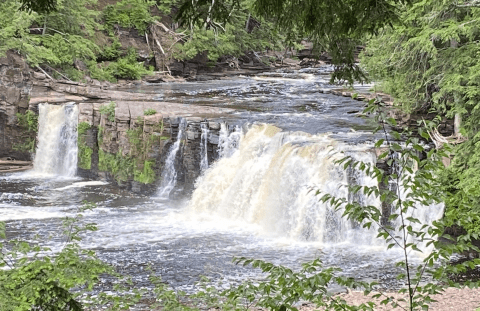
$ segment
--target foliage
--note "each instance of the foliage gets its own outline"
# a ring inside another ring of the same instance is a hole
[[[231,22],[232,12],[249,7],[253,7],[253,12],[266,20],[273,20],[275,27],[286,34],[287,42],[297,41],[306,38],[314,42],[318,52],[328,51],[336,68],[332,79],[347,79],[351,84],[355,80],[364,80],[364,73],[354,62],[354,51],[357,44],[368,34],[372,34],[398,19],[396,6],[410,1],[399,0],[395,1],[365,1],[345,0],[339,1],[329,0],[325,1],[309,0],[294,1],[290,0],[261,0],[247,1],[231,0],[209,1],[199,0],[197,1],[184,1],[178,12],[178,17],[184,26],[212,29],[225,28],[224,24]]]
[[[127,156],[122,155],[121,150],[115,154],[113,154],[103,151],[100,147],[99,151],[99,163],[98,167],[100,171],[106,171],[111,173],[113,177],[116,181],[126,181],[133,175],[134,171],[134,159]]]
[[[14,143],[12,147],[15,150],[24,152],[28,152],[32,153],[35,151],[36,139],[32,137],[25,137],[23,143]]]
[[[144,76],[152,73],[152,71],[146,69],[142,63],[136,61],[137,54],[134,48],[129,48],[126,55],[123,57],[119,58],[115,61],[99,63],[99,64],[93,61],[89,62],[89,70],[92,78],[100,80],[107,80],[111,82],[116,82],[117,78],[130,79],[139,79]],[[110,50],[108,55],[113,56],[116,52]]]
[[[78,298],[81,292],[92,290],[100,275],[106,273],[114,273],[113,268],[97,259],[94,252],[89,250],[82,250],[79,246],[80,235],[87,231],[93,231],[97,229],[93,223],[79,224],[82,217],[82,212],[92,208],[92,205],[86,205],[78,211],[77,215],[73,217],[66,217],[63,222],[65,245],[59,253],[54,254],[47,248],[42,246],[37,243],[33,244],[20,240],[6,240],[5,224],[0,222],[0,267],[5,268],[0,270],[0,309],[7,311],[52,310],[83,310],[82,304]],[[70,291],[74,289],[78,290],[76,294]]]
[[[9,50],[13,50],[25,56],[29,64],[34,67],[46,65],[54,71],[63,71],[68,78],[75,80],[79,80],[85,75],[74,68],[74,62],[81,61],[87,63],[90,74],[94,78],[115,82],[117,78],[138,79],[145,75],[151,73],[141,63],[136,62],[136,55],[133,49],[129,50],[125,56],[121,57],[121,45],[117,39],[113,37],[113,43],[102,50],[95,42],[95,34],[103,30],[103,25],[98,22],[100,12],[93,9],[97,0],[63,1],[57,1],[54,11],[46,13],[28,12],[19,10],[21,4],[15,0],[7,0],[0,3],[0,55]],[[124,22],[128,24],[124,27],[136,27],[144,31],[153,19],[148,8],[155,2],[139,0],[124,0],[112,6],[107,6],[106,12],[103,16],[107,19],[104,23],[109,30],[118,17],[129,17]],[[97,59],[111,61],[113,62],[97,64]]]
[[[223,22],[217,22],[211,19],[202,23],[194,23],[185,14],[192,14],[180,10],[177,15],[178,20],[183,21],[184,26],[190,32],[190,36],[183,43],[176,46],[174,57],[178,59],[190,59],[201,53],[206,52],[209,60],[213,61],[217,61],[220,56],[238,56],[243,55],[247,51],[268,49],[273,50],[279,50],[283,48],[284,37],[274,29],[273,24],[267,19],[259,19],[259,26],[250,31],[246,28],[246,23],[252,18],[250,1],[242,0],[237,4],[228,5],[228,23],[224,25]],[[203,14],[199,10],[197,14]],[[200,1],[196,4],[200,5]]]
[[[160,12],[161,12],[166,15],[170,15],[172,11],[172,8],[178,7],[178,5],[183,1],[181,0],[156,0],[156,5]]]
[[[73,81],[80,81],[84,78],[86,73],[82,71],[77,69],[74,67],[70,65],[66,65],[61,68],[61,70],[66,77]]]
[[[479,187],[479,148],[477,148],[480,116],[479,70],[478,57],[480,50],[477,43],[480,38],[480,30],[477,22],[480,17],[480,8],[474,5],[465,4],[461,5],[456,1],[422,0],[416,2],[410,7],[403,8],[401,12],[401,23],[394,28],[385,28],[377,36],[369,41],[362,59],[362,63],[373,79],[381,81],[383,89],[394,96],[397,104],[409,112],[428,112],[437,114],[438,120],[452,119],[454,115],[460,116],[462,120],[460,132],[468,141],[455,147],[451,156],[453,160],[451,166],[440,171],[441,187],[446,193],[446,221],[449,226],[458,226],[472,233],[478,233],[480,229],[478,215]]]
[[[104,47],[103,51],[101,52],[100,57],[104,60],[110,60],[108,61],[114,60],[120,57],[122,52],[121,49],[122,46],[118,38],[114,37],[113,42],[108,46]]]
[[[38,115],[31,110],[27,110],[24,114],[20,113],[16,113],[17,120],[17,124],[22,128],[22,137],[23,142],[13,144],[13,149],[15,150],[33,153],[35,151],[36,137],[35,137],[38,130]]]
[[[110,122],[114,122],[115,120],[115,106],[116,106],[115,102],[112,101],[108,104],[102,105],[99,110],[101,114],[106,116],[106,117]]]
[[[142,63],[137,61],[136,56],[137,58],[137,53],[135,49],[129,48],[126,56],[119,59],[115,62],[110,63],[111,70],[116,78],[133,79],[139,79],[146,75],[151,74],[151,71],[146,69]]]
[[[77,128],[78,136],[77,141],[78,139],[78,151],[79,149],[78,156],[79,160],[78,162],[78,166],[83,169],[91,169],[91,157],[93,153],[93,149],[87,146],[86,143],[85,139],[86,133],[91,127],[91,125],[87,122],[83,122],[79,123]]]
[[[38,130],[38,115],[36,114],[31,110],[27,110],[24,114],[18,113],[16,113],[17,121],[19,126],[23,128],[28,132],[31,132],[36,133]]]
[[[75,59],[85,60],[95,58],[95,54],[101,50],[91,39],[95,30],[102,28],[96,20],[97,13],[88,7],[95,4],[96,0],[66,1],[57,1],[56,10],[48,13],[41,13],[19,11],[20,5],[16,0],[7,0],[0,3],[0,55],[9,50],[14,50],[25,56],[30,65],[35,66],[44,63],[52,65],[72,65]],[[43,35],[34,34],[39,32]]]
[[[345,168],[352,167],[377,180],[378,186],[367,186],[357,185],[349,186],[349,191],[355,193],[359,192],[375,197],[381,202],[391,206],[391,212],[386,221],[382,219],[382,210],[377,206],[365,206],[357,201],[350,202],[344,198],[335,198],[328,194],[323,195],[321,200],[329,203],[337,210],[342,210],[344,216],[357,222],[367,228],[378,228],[378,236],[386,240],[389,249],[393,247],[401,249],[405,258],[396,265],[403,268],[405,272],[397,277],[405,280],[406,287],[398,292],[409,295],[404,307],[413,310],[426,309],[432,300],[430,295],[441,292],[444,286],[460,286],[451,279],[452,275],[464,273],[480,263],[480,259],[470,259],[456,265],[450,265],[451,255],[480,251],[472,242],[479,237],[478,232],[474,234],[461,234],[455,239],[445,233],[446,222],[439,220],[432,223],[425,223],[415,215],[415,211],[435,204],[439,204],[445,200],[445,194],[435,173],[443,169],[442,159],[449,156],[450,149],[448,145],[439,150],[429,149],[406,129],[404,133],[393,131],[387,134],[386,126],[396,126],[396,121],[392,118],[388,118],[386,113],[380,109],[381,105],[372,101],[366,111],[368,113],[378,113],[376,118],[381,124],[378,129],[384,132],[385,138],[378,141],[374,147],[384,146],[386,150],[377,158],[386,162],[392,172],[385,172],[373,164],[356,161],[350,157],[346,157],[337,162]],[[416,267],[411,263],[411,256],[415,253],[426,251],[424,261]],[[428,140],[429,135],[425,128],[420,127],[419,134]],[[425,275],[430,275],[434,282],[421,284]],[[478,286],[478,282],[466,281],[467,286]],[[393,185],[393,187],[378,187],[382,184]],[[426,157],[422,159],[418,154],[423,152]],[[396,143],[401,139],[406,139],[403,144]],[[429,254],[429,247],[433,249]]]
[[[446,226],[462,228],[469,234],[478,235],[480,232],[480,163],[478,148],[478,136],[474,138],[466,142],[455,148],[455,156],[450,166],[444,169],[439,176],[441,182],[442,188],[446,191],[447,195],[445,202],[447,208],[445,215]]]
[[[20,9],[23,10],[30,11],[34,11],[40,13],[44,12],[45,13],[51,12],[56,10],[57,8],[57,0],[21,0],[21,5]]]
[[[156,163],[155,159],[152,159],[150,155],[153,146],[156,141],[161,141],[161,137],[153,133],[146,133],[144,130],[144,124],[142,119],[139,117],[136,123],[136,128],[127,131],[127,134],[130,147],[130,156],[135,159],[135,163],[134,180],[146,184],[155,182],[156,175],[154,169]],[[163,120],[155,126],[154,131],[159,133],[163,133]],[[146,112],[150,110],[146,109],[145,115],[149,115]],[[149,113],[155,112],[152,108]]]
[[[144,112],[144,115],[147,116],[156,114],[158,112],[154,109],[152,108],[148,108],[150,109],[146,109]]]
[[[143,163],[143,168],[140,170],[136,169],[134,172],[134,180],[144,184],[150,184],[154,182],[156,176],[155,172],[153,168],[155,164],[155,160],[148,160]]]
[[[114,26],[119,25],[125,28],[135,28],[141,32],[145,32],[149,24],[154,20],[150,12],[150,7],[155,5],[155,1],[147,0],[122,0],[112,5],[107,5],[103,11],[103,18],[107,29],[112,35],[114,32]]]

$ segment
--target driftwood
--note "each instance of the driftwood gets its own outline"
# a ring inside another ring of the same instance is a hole
[[[184,40],[186,36],[184,33],[177,33],[166,26],[162,23],[154,20],[153,24],[151,24],[149,29],[153,39],[152,47],[156,55],[155,57],[157,65],[157,69],[163,69],[160,67],[165,67],[171,76],[171,71],[169,67],[165,62],[172,57],[173,46],[178,42]],[[157,53],[160,53],[162,59],[158,59]],[[169,44],[171,45],[167,48],[165,48],[165,44]],[[147,44],[148,42],[148,36],[147,38]],[[170,44],[171,40],[173,43]],[[162,41],[162,37],[164,40]]]
[[[41,67],[37,65],[36,67],[41,71],[42,71],[42,74],[43,72],[46,76],[47,77],[51,80],[55,80],[49,75],[48,74],[48,73],[44,71]]]

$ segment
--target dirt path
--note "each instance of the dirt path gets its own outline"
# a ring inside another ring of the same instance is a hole
[[[458,311],[471,311],[480,310],[480,289],[473,289],[463,288],[465,289],[448,288],[442,295],[434,295],[432,298],[438,302],[431,303],[429,310],[432,311],[449,311],[453,310]],[[364,296],[362,292],[350,292],[347,294],[341,294],[341,297],[351,304],[358,305],[372,300],[377,302],[378,307],[374,309],[379,311],[402,310],[407,310],[398,307],[393,309],[391,305],[385,306],[386,305],[379,306],[380,299],[375,300],[368,296]],[[306,311],[319,310],[310,305],[305,305],[300,308],[301,311]],[[387,296],[399,298],[402,296],[397,293],[391,293]]]

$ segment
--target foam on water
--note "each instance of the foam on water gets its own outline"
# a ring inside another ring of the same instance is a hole
[[[326,134],[312,135],[300,132],[288,133],[269,125],[255,125],[239,140],[240,147],[232,151],[212,165],[198,181],[194,192],[188,206],[187,211],[199,219],[212,219],[212,223],[220,223],[229,220],[255,227],[259,235],[267,237],[327,244],[351,243],[368,247],[384,244],[382,240],[376,239],[377,231],[375,227],[369,230],[365,229],[360,225],[341,216],[342,211],[334,211],[328,204],[320,202],[314,191],[327,193],[339,198],[354,199],[368,205],[380,205],[376,198],[357,193],[354,198],[349,194],[347,185],[351,184],[371,186],[375,186],[377,181],[356,170],[345,170],[333,163],[347,154],[359,161],[375,164],[375,155],[370,145],[350,145],[337,141]],[[423,209],[434,220],[439,215],[437,206],[430,206]]]
[[[52,190],[60,191],[75,188],[90,187],[97,186],[101,186],[109,184],[107,183],[109,182],[99,181],[88,181],[84,182],[76,182],[70,185],[54,189]]]

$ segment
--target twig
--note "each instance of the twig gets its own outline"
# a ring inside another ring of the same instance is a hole
[[[53,81],[54,80],[49,74],[48,76],[48,72],[47,74],[38,64],[36,67],[37,68],[44,73],[47,77]]]
[[[148,48],[149,48],[150,51],[151,49],[149,43],[148,36],[147,32],[145,32],[145,36]]]
[[[66,76],[61,73],[50,66],[46,65],[46,66],[60,75],[66,79],[71,82],[74,82],[71,80]]]

